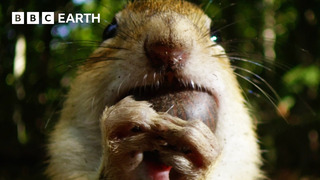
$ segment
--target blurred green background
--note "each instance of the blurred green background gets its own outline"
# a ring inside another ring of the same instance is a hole
[[[258,123],[258,133],[265,163],[263,168],[271,179],[306,180],[320,179],[320,150],[319,143],[320,121],[319,113],[320,109],[319,87],[320,79],[320,0],[213,0],[199,0],[194,2],[202,7],[213,20],[213,27],[221,36],[222,40],[221,44],[228,52],[236,71],[239,75],[239,80],[254,118]],[[58,0],[54,1],[44,0],[1,0],[0,5],[0,137],[0,179],[46,179],[43,174],[47,158],[45,153],[47,136],[58,118],[61,107],[71,81],[77,67],[100,43],[103,30],[114,15],[127,2],[119,0],[104,0],[100,1],[92,0]],[[54,12],[89,12],[101,14],[101,24],[87,24],[24,25],[11,25],[11,15],[12,11],[37,12],[47,11]]]

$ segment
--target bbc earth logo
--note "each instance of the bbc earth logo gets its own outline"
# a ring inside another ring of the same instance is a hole
[[[100,14],[86,13],[77,13],[73,14],[69,13],[70,14],[62,13],[57,13],[55,16],[55,12],[25,12],[12,12],[12,24],[31,24],[29,25],[36,24],[53,24],[57,23],[61,24],[74,23],[100,23]]]

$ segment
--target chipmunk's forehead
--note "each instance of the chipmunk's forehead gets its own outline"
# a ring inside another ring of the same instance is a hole
[[[179,15],[183,16],[187,18],[197,26],[202,27],[210,27],[211,19],[205,14],[201,8],[189,2],[181,0],[135,0],[128,3],[125,9],[120,12],[116,15],[120,20],[122,16],[123,17],[129,17],[131,20],[142,21],[146,20],[151,17],[155,16],[166,17],[171,18],[170,15]],[[134,15],[136,15],[140,18],[134,18]],[[171,17],[172,19],[177,17]]]
[[[203,11],[197,6],[193,4],[186,1],[178,0],[137,0],[132,2],[131,2],[127,5],[126,9],[130,11],[137,12],[142,12],[151,15],[155,13],[168,12],[172,11],[183,15],[196,14],[203,14]]]

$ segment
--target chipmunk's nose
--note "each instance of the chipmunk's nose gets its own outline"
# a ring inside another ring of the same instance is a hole
[[[159,68],[167,70],[175,70],[180,68],[183,67],[186,61],[189,56],[189,53],[185,51],[183,47],[178,47],[171,43],[160,42],[157,42],[153,43],[145,43],[145,52],[148,58],[151,62],[152,64],[155,68]]]

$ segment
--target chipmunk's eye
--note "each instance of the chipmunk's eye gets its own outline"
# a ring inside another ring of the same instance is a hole
[[[211,41],[217,43],[221,43],[222,41],[221,35],[219,30],[214,30],[216,29],[211,28],[210,33],[210,37]]]
[[[103,33],[103,40],[110,39],[108,38],[113,38],[116,34],[117,29],[118,27],[117,20],[114,18],[112,22],[106,27]]]

